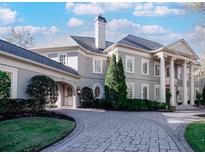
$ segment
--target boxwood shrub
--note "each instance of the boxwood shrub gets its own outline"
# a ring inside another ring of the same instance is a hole
[[[123,107],[118,110],[131,111],[173,111],[176,109],[173,107],[168,103],[161,103],[157,101],[148,100],[140,99],[127,99],[126,102]],[[93,104],[95,105],[91,106],[89,106],[95,108],[108,109],[115,110],[112,106],[112,104],[110,104],[106,101],[103,99],[96,99]]]
[[[25,114],[31,114],[38,111],[38,104],[35,99],[0,99],[0,117],[13,117]]]

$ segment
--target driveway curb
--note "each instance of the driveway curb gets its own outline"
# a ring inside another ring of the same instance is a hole
[[[63,110],[67,110],[66,109],[63,109],[59,110],[54,110],[54,112],[59,113],[70,116],[74,119],[75,119],[76,124],[76,128],[67,136],[63,139],[46,148],[41,151],[44,152],[49,152],[53,151],[51,152],[58,151],[62,148],[62,152],[64,148],[65,147],[67,142],[69,142],[73,139],[79,134],[81,133],[84,128],[84,124],[83,124],[82,120],[79,119],[75,117],[76,118],[73,118],[74,116],[73,117],[71,112],[69,112],[69,114],[62,113]]]

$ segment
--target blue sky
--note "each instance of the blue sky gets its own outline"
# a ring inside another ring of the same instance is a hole
[[[94,36],[94,20],[97,15],[101,13],[107,19],[106,36],[108,40],[116,42],[128,34],[132,34],[156,41],[163,44],[168,44],[178,40],[178,39],[183,38],[188,41],[195,50],[199,50],[193,42],[193,39],[196,34],[201,31],[205,31],[203,28],[195,23],[198,21],[199,15],[188,12],[184,8],[182,3],[40,3],[34,2],[36,3],[0,3],[0,36],[4,38],[8,37],[11,27],[13,27],[20,31],[23,29],[29,30],[35,39],[34,45],[56,40],[55,38],[65,39],[66,35],[85,35]]]

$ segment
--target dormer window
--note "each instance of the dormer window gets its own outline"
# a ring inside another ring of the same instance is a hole
[[[66,65],[66,55],[64,53],[63,55],[59,55],[59,62],[62,64]]]

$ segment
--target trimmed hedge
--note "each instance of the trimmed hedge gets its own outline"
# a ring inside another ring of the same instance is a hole
[[[157,111],[161,110],[166,111],[171,111],[175,109],[168,103],[161,103],[157,101],[148,100],[138,99],[128,99],[126,104],[125,109],[129,111]]]
[[[35,99],[0,99],[0,117],[10,117],[20,115],[27,114],[31,114],[38,111],[38,104]]]
[[[155,101],[150,100],[136,99],[127,99],[126,104],[125,102],[123,108],[118,109],[120,110],[127,111],[174,111],[175,109],[176,108],[172,106],[168,103],[162,103]],[[99,100],[100,99],[96,99],[93,104],[92,106],[86,106],[88,107],[95,108],[108,109],[115,110],[112,106],[112,105],[113,104],[109,103],[103,99]]]

